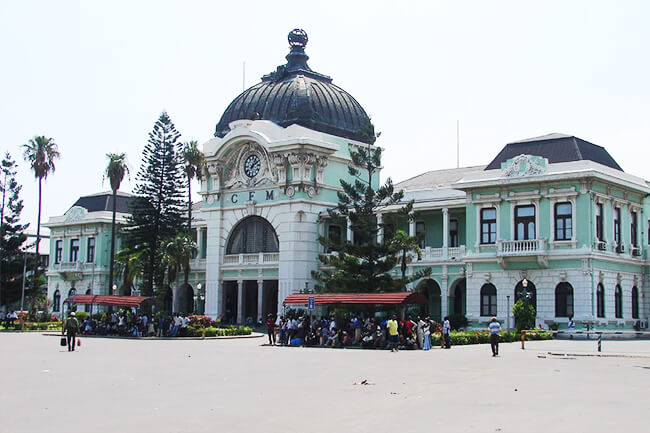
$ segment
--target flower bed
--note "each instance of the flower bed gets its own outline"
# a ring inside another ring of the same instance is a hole
[[[57,330],[61,330],[61,324],[60,320],[55,322],[25,322],[23,329],[27,331],[34,331]],[[0,330],[21,330],[21,325],[19,320],[14,322],[13,326],[6,328],[4,326],[0,326]]]
[[[490,342],[489,331],[451,331],[451,345],[487,344]],[[514,331],[501,331],[499,342],[506,342],[521,341],[521,334]],[[553,339],[553,334],[550,332],[540,332],[536,333],[525,333],[525,341],[538,340],[549,340]],[[432,345],[436,346],[440,346],[440,333],[434,333],[431,335]]]

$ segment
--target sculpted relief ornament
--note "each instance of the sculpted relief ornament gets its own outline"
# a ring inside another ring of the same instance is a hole
[[[547,159],[538,156],[521,154],[509,160],[508,160],[502,164],[502,177],[520,177],[538,175],[542,174],[546,172],[548,163]]]
[[[254,143],[247,143],[241,147],[241,149],[223,165],[223,172],[222,183],[223,188],[253,187],[259,185],[277,182],[277,175],[272,168],[271,160],[267,152],[260,146]]]

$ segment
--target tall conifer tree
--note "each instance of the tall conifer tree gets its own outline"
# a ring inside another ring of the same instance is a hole
[[[135,198],[131,206],[132,214],[129,221],[126,241],[127,247],[145,250],[147,255],[144,261],[142,281],[142,291],[144,295],[154,295],[154,287],[161,287],[165,269],[160,260],[160,246],[162,240],[173,237],[184,228],[183,210],[187,185],[182,154],[182,145],[179,140],[181,134],[177,131],[168,114],[163,112],[155,124],[143,153],[142,164],[136,176]]]
[[[21,249],[27,237],[24,232],[29,224],[20,224],[20,215],[23,208],[23,202],[19,196],[22,186],[18,184],[16,180],[17,166],[8,151],[0,164],[0,192],[2,203],[0,214],[0,304],[15,301],[18,297],[22,281],[23,263],[23,253]]]
[[[390,273],[399,262],[409,244],[416,245],[416,238],[407,237],[405,242],[392,242],[386,235],[381,243],[377,241],[379,230],[385,228],[386,224],[378,222],[376,214],[386,207],[400,203],[404,198],[404,191],[395,192],[390,177],[384,185],[378,186],[378,169],[381,165],[381,148],[369,144],[350,152],[352,163],[348,167],[348,171],[354,182],[340,181],[343,191],[338,193],[338,207],[327,211],[331,220],[343,224],[348,221],[354,234],[353,243],[343,239],[330,239],[321,236],[319,240],[332,254],[318,256],[323,266],[321,270],[313,272],[312,276],[317,280],[316,289],[323,292],[379,292],[404,290],[406,284],[429,274],[431,269],[423,269],[408,277],[394,278]],[[373,125],[369,123],[358,134],[360,141],[374,143],[376,138]],[[396,212],[404,218],[410,218],[414,202],[409,201]]]

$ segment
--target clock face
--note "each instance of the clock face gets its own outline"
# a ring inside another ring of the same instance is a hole
[[[255,177],[259,172],[261,167],[261,163],[260,159],[257,155],[253,154],[246,158],[244,165],[244,171],[247,176],[251,178]]]

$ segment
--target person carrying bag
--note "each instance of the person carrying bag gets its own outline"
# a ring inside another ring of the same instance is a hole
[[[79,331],[79,324],[75,316],[75,312],[73,311],[65,322],[62,331],[62,333],[66,335],[68,351],[74,351],[76,343],[76,336]]]

